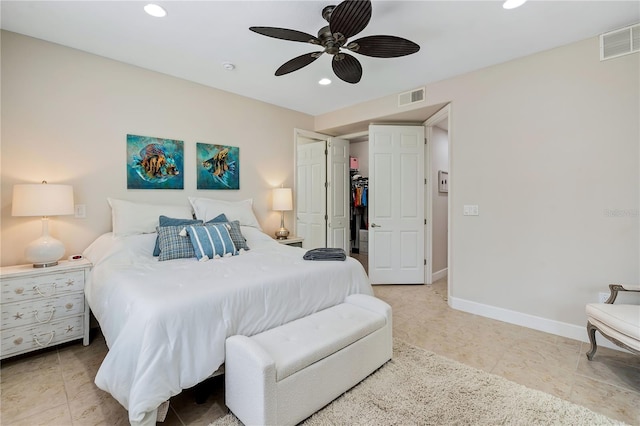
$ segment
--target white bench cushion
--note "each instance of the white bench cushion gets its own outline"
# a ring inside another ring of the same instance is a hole
[[[279,381],[336,352],[379,329],[385,325],[387,320],[383,315],[350,304],[345,303],[324,310],[309,316],[283,325],[251,337],[257,343],[268,353],[275,362],[277,375],[275,380]]]
[[[636,340],[640,340],[640,305],[631,305],[599,304],[594,303],[586,305],[586,312],[588,317],[606,325],[620,333]]]

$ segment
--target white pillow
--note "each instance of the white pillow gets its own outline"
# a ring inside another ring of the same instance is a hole
[[[204,198],[189,197],[189,202],[191,203],[197,219],[207,222],[221,214],[224,213],[229,221],[239,220],[240,225],[253,227],[260,230],[262,229],[252,209],[252,199],[248,199],[240,201],[227,201]]]
[[[157,205],[107,198],[112,210],[112,225],[113,235],[117,237],[129,235],[149,233],[156,233],[156,228],[159,224],[159,216],[162,215],[173,218],[186,219],[192,219],[192,212],[190,206],[168,205]]]

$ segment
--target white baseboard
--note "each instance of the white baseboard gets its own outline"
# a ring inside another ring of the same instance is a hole
[[[589,343],[589,339],[586,329],[586,316],[584,326],[580,326],[535,316],[498,307],[483,304],[454,297],[449,297],[449,303],[452,308],[509,323],[533,329],[584,342]],[[626,352],[602,336],[597,331],[596,336],[598,347],[605,347]]]
[[[445,268],[433,273],[432,274],[432,282],[434,282],[441,279],[446,277],[448,273],[448,268]]]

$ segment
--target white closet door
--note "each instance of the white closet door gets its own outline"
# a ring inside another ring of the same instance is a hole
[[[326,158],[325,151],[326,143],[322,141],[307,143],[297,145],[296,208],[296,231],[299,236],[304,238],[303,247],[309,249],[326,246],[326,192],[325,188],[326,176]]]
[[[350,194],[349,151],[349,142],[343,139],[330,138],[328,142],[327,173],[329,177],[328,181],[327,202],[328,219],[327,228],[327,246],[332,247],[341,248],[348,252],[350,239],[349,236],[349,221],[350,209],[349,198]]]
[[[368,272],[372,284],[415,284],[424,283],[424,143],[424,126],[392,126],[372,125],[369,129],[369,190],[368,194],[369,230],[369,265]]]

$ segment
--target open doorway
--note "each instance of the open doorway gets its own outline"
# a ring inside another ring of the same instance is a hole
[[[424,284],[438,283],[442,288],[443,298],[448,298],[451,277],[450,264],[449,224],[450,198],[451,187],[447,184],[441,191],[438,185],[439,172],[450,173],[450,141],[449,128],[450,106],[444,105],[421,124],[425,127],[425,137],[437,139],[425,148],[425,177],[429,183],[425,188],[425,217],[429,223],[425,225],[425,265]],[[351,174],[357,178],[369,178],[369,136],[368,131],[338,136],[349,141],[349,154],[351,158],[357,159],[357,163],[350,164]],[[354,214],[350,220],[351,256],[361,261],[366,270],[368,266],[368,224],[367,216]]]
[[[340,137],[349,141],[350,173],[349,198],[350,209],[349,210],[349,225],[350,241],[348,254],[359,261],[368,273],[368,225],[369,165],[369,142],[368,131],[341,136]]]
[[[425,196],[425,210],[427,221],[426,227],[425,252],[428,260],[425,272],[425,283],[433,285],[435,291],[443,295],[446,301],[449,291],[448,287],[449,267],[449,249],[450,163],[449,107],[448,105],[425,121],[425,127],[427,139],[427,150],[425,150],[425,163],[428,174],[428,183]]]

